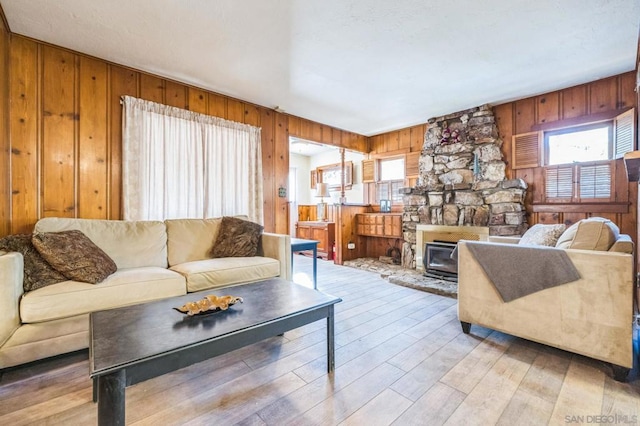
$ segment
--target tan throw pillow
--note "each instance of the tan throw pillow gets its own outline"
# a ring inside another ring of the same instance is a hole
[[[210,257],[214,258],[231,257],[252,257],[257,255],[259,240],[263,230],[263,226],[253,222],[233,217],[226,216],[222,218],[218,235],[209,253]]]
[[[518,243],[521,245],[533,245],[554,247],[561,234],[565,231],[566,227],[564,224],[536,224],[527,230]]]
[[[0,250],[18,252],[23,255],[24,271],[23,286],[24,292],[30,291],[60,282],[67,281],[66,277],[51,267],[35,248],[32,243],[32,238],[31,234],[21,234],[19,235],[12,235],[6,236],[0,239]]]
[[[581,220],[569,227],[559,238],[555,247],[565,249],[577,249],[588,250],[607,251],[612,246],[619,236],[619,229],[614,223],[607,219],[598,217]]]
[[[102,281],[117,270],[117,266],[109,256],[80,231],[76,230],[58,232],[37,233],[32,236],[32,243],[42,256],[51,266],[70,280],[85,282],[95,284]]]

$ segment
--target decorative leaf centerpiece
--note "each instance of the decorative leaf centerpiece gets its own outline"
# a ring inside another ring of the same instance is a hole
[[[233,305],[238,302],[243,303],[243,298],[229,295],[223,296],[208,295],[202,299],[194,302],[190,302],[178,308],[173,308],[176,310],[189,316],[192,316],[200,314],[217,312],[218,311],[227,310],[229,306]]]

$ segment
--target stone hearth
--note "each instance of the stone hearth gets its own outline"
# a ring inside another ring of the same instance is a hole
[[[415,188],[403,188],[403,227],[404,243],[402,257],[402,266],[415,269],[416,237],[416,225],[421,224],[456,226],[477,226],[489,228],[489,235],[522,235],[526,229],[524,201],[527,184],[521,179],[507,180],[505,173],[506,165],[502,157],[502,144],[492,109],[489,104],[429,120],[419,162],[419,176]]]
[[[344,262],[344,266],[347,266],[377,273],[383,278],[387,279],[391,283],[453,298],[457,298],[457,283],[434,278],[426,277],[420,272],[413,269],[406,269],[399,265],[388,264],[372,258],[357,258],[359,259],[349,260]]]

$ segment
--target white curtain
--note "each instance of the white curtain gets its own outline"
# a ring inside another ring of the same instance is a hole
[[[123,96],[123,203],[125,220],[160,220],[176,218],[203,218],[236,215],[247,215],[252,221],[263,223],[262,204],[263,206],[260,128],[255,127],[131,97]]]

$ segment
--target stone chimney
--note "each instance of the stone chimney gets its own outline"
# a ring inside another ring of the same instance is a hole
[[[503,160],[499,135],[492,109],[488,104],[478,107],[428,120],[427,128],[419,162],[419,175],[416,188],[404,188],[403,230],[405,243],[403,250],[403,266],[415,268],[414,256],[416,240],[416,227],[418,223],[455,226],[488,226],[490,235],[522,235],[526,229],[524,201],[527,185],[522,179],[506,180],[505,175],[506,164]]]

